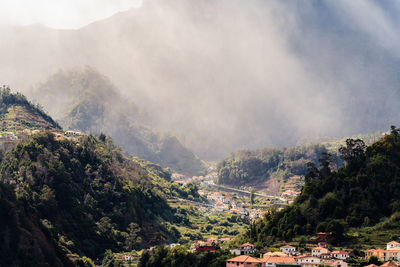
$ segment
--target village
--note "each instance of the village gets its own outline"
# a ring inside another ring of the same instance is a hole
[[[255,249],[254,245],[250,243],[246,243],[237,248],[229,250],[232,254],[237,256],[226,260],[226,267],[241,266],[256,267],[254,266],[283,267],[314,267],[321,266],[344,267],[349,266],[348,262],[351,257],[351,252],[345,249],[330,251],[326,242],[319,242],[317,246],[313,247],[307,247],[303,252],[299,252],[297,247],[290,245],[284,245],[279,248],[280,251],[261,253],[259,257],[255,257],[249,256],[257,254],[257,250]],[[375,256],[377,261],[384,262],[380,267],[397,267],[400,260],[400,242],[392,241],[386,244],[386,249],[370,249],[365,252],[365,260],[368,260]],[[321,237],[326,236],[326,233],[318,233],[317,236]],[[370,264],[365,267],[379,267],[375,264]]]
[[[219,212],[231,214],[236,214],[248,218],[250,223],[259,218],[261,218],[266,210],[273,206],[278,209],[282,209],[292,202],[300,193],[299,191],[287,190],[283,191],[280,196],[266,195],[256,192],[251,192],[235,188],[230,188],[225,186],[219,185],[215,183],[218,173],[211,167],[208,174],[204,176],[195,176],[189,177],[176,173],[172,174],[172,180],[180,184],[185,184],[192,183],[198,185],[199,189],[198,191],[200,195],[207,199],[208,203],[206,210],[204,205],[199,205],[206,213]]]

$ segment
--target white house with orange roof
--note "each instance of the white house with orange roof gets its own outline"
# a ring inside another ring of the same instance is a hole
[[[302,255],[304,256],[299,256],[295,258],[296,262],[302,266],[303,267],[315,267],[319,265],[321,263],[321,259],[317,257],[313,256]]]
[[[392,242],[387,243],[387,250],[400,250],[400,243],[395,241],[390,241]]]
[[[270,256],[272,257],[267,257],[259,259],[265,264],[262,266],[269,267],[275,267],[278,265],[297,265],[297,264],[296,260],[292,257],[287,256],[283,257],[278,257]]]
[[[324,261],[323,264],[326,265],[334,267],[348,267],[348,263],[342,260],[331,260],[327,261]]]
[[[246,255],[251,254],[256,252],[254,245],[250,243],[243,243],[239,248],[235,248],[230,250],[231,253],[237,255]]]
[[[315,257],[320,257],[322,253],[323,254],[329,253],[329,250],[327,248],[319,247],[315,247],[311,248],[311,255]]]
[[[239,267],[237,266],[246,267],[254,267],[261,266],[263,263],[260,259],[254,258],[250,256],[242,255],[241,256],[237,256],[237,257],[226,260],[226,267]]]
[[[342,260],[347,260],[350,256],[348,252],[340,250],[341,251],[335,251],[331,252],[331,254],[332,258]]]

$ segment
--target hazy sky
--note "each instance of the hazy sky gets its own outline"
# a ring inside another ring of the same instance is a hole
[[[0,0],[0,24],[13,25],[26,25],[38,23],[52,28],[63,29],[75,29],[96,21],[110,16],[117,12],[126,10],[133,7],[140,7],[142,0]]]

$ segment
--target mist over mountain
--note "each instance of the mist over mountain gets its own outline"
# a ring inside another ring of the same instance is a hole
[[[134,102],[123,97],[109,79],[93,69],[87,67],[68,71],[60,71],[50,76],[48,80],[38,85],[31,93],[33,99],[47,108],[50,114],[60,121],[61,125],[67,129],[73,129],[97,135],[104,133],[113,137],[122,148],[132,155],[160,164],[164,167],[168,167],[178,172],[190,175],[198,175],[205,169],[201,161],[174,136],[170,134],[157,132],[147,126],[149,118],[145,110],[140,109]]]
[[[25,91],[57,70],[89,65],[113,80],[123,95],[133,100],[140,108],[145,107],[150,114],[147,122],[153,127],[178,134],[180,140],[205,159],[219,159],[236,149],[294,145],[303,135],[349,135],[360,132],[373,132],[397,123],[400,106],[398,69],[400,65],[398,48],[400,43],[398,11],[400,4],[394,1],[298,1],[294,2],[250,0],[245,2],[237,0],[201,1],[178,0],[174,1],[146,0],[141,7],[120,13],[77,30],[54,30],[39,25],[1,28],[0,56],[2,60],[0,75],[2,82]]]

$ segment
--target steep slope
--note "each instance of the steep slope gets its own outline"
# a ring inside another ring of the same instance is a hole
[[[39,85],[34,91],[33,98],[47,108],[52,115],[59,119],[64,127],[71,129],[78,129],[84,132],[98,134],[102,132],[113,137],[117,145],[121,146],[132,155],[160,164],[164,167],[169,167],[178,172],[191,175],[198,175],[203,169],[201,161],[190,151],[179,142],[176,137],[158,133],[145,126],[148,116],[133,103],[129,101],[118,93],[116,88],[106,77],[87,67],[81,71],[58,72],[49,78],[47,82]]]
[[[256,242],[267,242],[272,236],[288,240],[297,235],[310,234],[321,231],[331,232],[336,241],[341,241],[344,233],[348,227],[370,226],[378,223],[381,218],[388,217],[393,213],[400,211],[400,178],[399,174],[400,158],[400,130],[393,127],[391,132],[375,143],[365,149],[364,145],[360,142],[348,142],[342,153],[347,162],[345,166],[335,171],[331,170],[329,158],[325,157],[321,161],[321,167],[317,168],[311,164],[306,178],[306,183],[301,194],[292,205],[281,211],[273,210],[265,215],[263,219],[254,223],[247,233],[247,237]]]
[[[0,185],[10,189],[8,198],[2,198],[6,210],[2,211],[15,216],[1,216],[1,225],[10,225],[10,219],[17,222],[17,233],[10,236],[10,230],[2,229],[2,237],[10,246],[3,247],[1,252],[6,254],[12,250],[20,251],[22,255],[15,258],[16,261],[35,253],[45,255],[32,261],[47,261],[46,256],[53,258],[53,254],[64,255],[74,253],[91,257],[99,257],[106,249],[125,250],[159,244],[167,240],[173,241],[177,239],[176,232],[172,231],[164,222],[173,221],[174,215],[173,209],[167,204],[164,193],[160,190],[154,179],[164,180],[156,177],[140,163],[124,158],[109,138],[96,139],[91,136],[84,136],[78,142],[66,139],[57,141],[50,132],[42,132],[22,141],[12,150],[6,153],[0,165],[1,175]],[[32,242],[27,244],[17,241],[19,236]],[[34,249],[37,242],[38,248]]]

